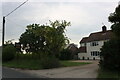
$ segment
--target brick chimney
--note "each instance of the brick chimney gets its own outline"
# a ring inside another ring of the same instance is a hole
[[[104,25],[102,28],[102,32],[106,32],[107,30],[106,26]]]

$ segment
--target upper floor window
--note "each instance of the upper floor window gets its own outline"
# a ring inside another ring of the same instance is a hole
[[[86,43],[82,43],[81,46],[82,47],[86,46]]]
[[[91,46],[95,46],[99,45],[98,42],[99,41],[93,41],[95,42],[91,42],[90,45]]]

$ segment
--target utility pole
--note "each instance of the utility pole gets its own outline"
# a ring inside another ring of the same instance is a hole
[[[5,16],[3,16],[3,23],[2,36],[2,50],[4,46],[4,42],[5,32],[5,18],[11,14],[23,5],[29,0],[26,0],[26,1],[22,3],[22,4],[17,7],[12,11]]]
[[[4,41],[5,29],[5,17],[3,15],[3,24],[2,35],[2,49],[4,45]]]

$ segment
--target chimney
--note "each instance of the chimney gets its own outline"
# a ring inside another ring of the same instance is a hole
[[[102,28],[102,32],[106,32],[107,30],[106,26],[104,25]]]

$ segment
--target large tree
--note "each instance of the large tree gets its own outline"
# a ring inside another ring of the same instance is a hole
[[[109,20],[112,24],[111,28],[113,33],[113,38],[109,41],[106,43],[105,44],[102,48],[101,51],[101,59],[100,63],[101,67],[105,68],[106,69],[115,70],[120,71],[120,6],[119,4],[117,8],[116,6],[115,12],[110,14],[110,16],[108,18]]]
[[[111,27],[113,32],[117,38],[120,38],[120,3],[117,8],[116,6],[115,12],[110,14],[110,16],[108,18],[111,23],[113,23],[113,25]]]
[[[26,31],[21,35],[19,40],[21,41],[19,42],[23,44],[23,48],[28,52],[41,53],[45,53],[49,55],[59,56],[60,51],[63,49],[68,40],[68,39],[65,34],[65,30],[66,26],[69,26],[70,24],[70,22],[66,22],[65,20],[60,22],[56,20],[55,22],[51,22],[51,20],[49,25],[45,24],[47,25],[42,25],[36,24],[28,25]]]

